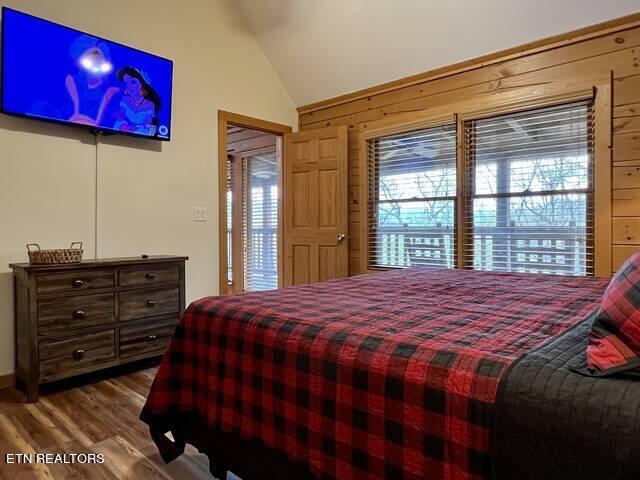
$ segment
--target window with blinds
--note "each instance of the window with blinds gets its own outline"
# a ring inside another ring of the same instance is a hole
[[[456,124],[450,124],[368,140],[369,177],[369,213],[368,234],[369,267],[410,267],[453,268],[455,251],[456,171]]]
[[[594,126],[592,105],[588,101],[464,122],[465,184],[464,262],[467,267],[483,270],[585,275],[593,273],[593,155]]]
[[[278,285],[277,253],[278,207],[278,169],[276,151],[249,156],[244,159],[243,178],[244,206],[243,210],[244,264],[244,281],[245,291],[256,291],[276,289]]]
[[[227,187],[226,196],[227,194],[226,203],[227,241],[227,283],[231,285],[233,282],[233,195],[233,155],[227,155],[227,168],[226,189]]]

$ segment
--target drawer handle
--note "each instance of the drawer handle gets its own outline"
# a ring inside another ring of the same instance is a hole
[[[75,288],[79,288],[83,286],[84,286],[85,282],[84,281],[80,279],[76,279],[71,282],[72,287]]]
[[[149,307],[155,307],[156,303],[156,301],[154,300],[147,300],[146,305]]]
[[[86,319],[87,315],[86,314],[83,310],[79,310],[74,312],[73,313],[73,318],[77,320],[81,320]]]
[[[157,275],[156,273],[147,273],[145,276],[146,279],[148,280],[152,280],[156,279]]]
[[[85,354],[86,353],[84,349],[78,349],[73,352],[73,357],[75,360],[79,360],[83,358]]]
[[[153,335],[150,335],[146,338],[150,341],[155,341],[157,338],[157,336],[152,334]]]

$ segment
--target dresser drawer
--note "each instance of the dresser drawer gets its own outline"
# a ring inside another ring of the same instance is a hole
[[[173,284],[178,285],[179,281],[179,267],[175,264],[163,264],[159,265],[149,265],[148,267],[124,268],[119,270],[119,286],[147,285],[160,284]]]
[[[176,319],[166,322],[126,327],[120,328],[120,358],[127,358],[137,356],[150,356],[163,354],[167,347],[170,341],[178,321],[177,316]]]
[[[38,301],[38,334],[41,336],[65,331],[71,329],[91,327],[109,324],[115,322],[115,296],[112,292],[107,294],[80,295],[61,298],[42,300]]]
[[[101,270],[79,270],[75,272],[70,272],[54,274],[41,274],[37,276],[37,293],[41,294],[62,292],[77,291],[96,288],[108,288],[114,286],[114,273],[112,269],[107,270],[103,269]]]
[[[180,301],[179,288],[160,288],[156,289],[143,289],[124,292],[120,292],[119,297],[119,320],[124,321],[170,314],[178,314],[180,310]]]
[[[45,381],[50,377],[64,376],[67,372],[73,372],[84,369],[91,370],[92,367],[115,360],[115,329],[110,329],[94,333],[78,335],[68,339],[52,341],[42,341],[39,346],[41,380]]]

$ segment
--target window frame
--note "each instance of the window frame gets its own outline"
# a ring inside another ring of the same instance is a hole
[[[595,191],[594,184],[594,144],[588,149],[589,157],[587,167],[587,186],[583,188],[550,190],[530,192],[511,192],[479,193],[475,192],[475,158],[469,158],[470,151],[467,144],[467,130],[475,127],[474,122],[493,119],[500,117],[537,112],[545,108],[568,107],[583,104],[592,116],[596,110],[592,98],[584,100],[572,100],[552,105],[537,106],[478,118],[466,119],[462,123],[463,132],[461,134],[463,145],[463,165],[465,178],[464,193],[466,199],[464,208],[465,219],[471,218],[474,214],[474,200],[481,199],[521,199],[527,197],[533,198],[548,195],[571,194],[584,194],[586,199],[585,212],[587,220],[585,241],[587,248],[591,250],[593,256],[591,260],[595,259],[594,240],[594,234],[589,234],[594,228],[595,220],[593,216]],[[475,222],[471,221],[463,221],[464,248],[470,248],[472,252],[466,252],[462,260],[464,269],[474,269],[475,260],[474,253]],[[586,276],[594,276],[594,264],[587,262],[585,266]],[[594,123],[589,122],[588,126],[593,127]],[[594,137],[588,136],[588,142]],[[489,271],[507,271],[501,269]],[[496,164],[499,171],[501,166]],[[476,270],[485,271],[480,268]],[[585,262],[587,257],[585,252]],[[515,270],[506,270],[510,272]]]
[[[369,142],[385,137],[406,133],[417,130],[432,128],[447,125],[456,124],[456,116],[450,112],[442,115],[428,116],[414,120],[371,128],[360,132],[360,183],[361,203],[360,219],[361,225],[359,246],[360,244],[361,265],[364,270],[372,272],[403,268],[399,266],[370,266],[369,238],[370,182],[369,159],[368,150]],[[457,245],[454,254],[454,264],[457,257]],[[458,198],[455,200],[456,216]],[[456,131],[456,143],[458,137]],[[455,221],[457,225],[457,216]],[[456,235],[454,227],[454,236]]]
[[[453,202],[453,219],[452,226],[453,268],[455,268],[457,255],[456,230],[458,204],[457,189],[457,152],[456,153],[456,189],[452,194],[444,196],[431,196],[380,200],[380,177],[371,171],[371,160],[368,156],[367,172],[367,176],[371,181],[372,175],[374,180],[369,183],[374,186],[376,190],[372,192],[369,188],[369,200],[367,204],[368,213],[367,222],[367,236],[370,237],[371,233],[371,214],[373,205],[378,206],[382,204],[420,202],[429,202],[446,201]],[[410,130],[400,132],[400,134],[410,133],[443,127],[453,127],[453,132],[455,136],[456,150],[457,151],[457,125],[454,116],[450,116],[447,121],[431,125],[411,128]],[[371,252],[369,252],[367,266],[372,269],[389,269],[406,268],[406,266],[373,264]],[[398,133],[386,133],[382,135],[377,131],[377,136],[367,139],[367,149],[373,141],[386,140]],[[371,203],[372,198],[376,198],[375,203]],[[373,242],[368,242],[369,249]],[[380,243],[376,240],[376,244]]]
[[[598,77],[581,85],[549,85],[542,88],[518,89],[498,95],[492,94],[461,102],[398,114],[393,117],[365,123],[359,127],[359,177],[358,181],[359,225],[359,251],[360,273],[387,271],[388,267],[369,267],[370,258],[368,233],[369,223],[369,165],[368,142],[376,138],[451,123],[451,118],[456,122],[457,150],[457,188],[455,238],[456,249],[454,262],[457,268],[465,268],[465,245],[468,245],[463,219],[467,208],[465,164],[464,125],[466,121],[582,101],[591,101],[593,105],[595,134],[593,149],[593,205],[595,216],[593,223],[594,235],[594,276],[609,277],[612,271],[611,213],[612,205],[611,193],[612,171],[611,149],[612,141],[612,95],[611,78]]]

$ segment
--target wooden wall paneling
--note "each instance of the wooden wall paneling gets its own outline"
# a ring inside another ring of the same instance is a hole
[[[614,69],[613,96],[614,101],[613,116],[613,169],[612,212],[613,216],[612,225],[612,270],[617,269],[631,254],[640,249],[640,238],[638,228],[640,221],[640,88],[640,75],[627,75],[627,70]],[[639,55],[636,53],[636,65],[639,61]]]
[[[613,132],[616,134],[624,134],[636,132],[640,132],[640,115],[636,116],[627,116],[618,118],[614,118],[613,125]]]
[[[619,118],[631,117],[640,115],[640,103],[633,103],[633,104],[617,106],[613,108],[613,118]]]
[[[632,66],[636,64],[634,49],[627,49],[607,55],[605,59],[600,57],[584,59],[570,64],[564,64],[507,77],[494,81],[479,83],[453,88],[424,97],[423,96],[383,106],[346,117],[339,117],[327,122],[304,124],[303,128],[317,128],[327,126],[333,126],[365,123],[391,116],[398,113],[418,111],[436,107],[449,105],[463,101],[470,98],[485,95],[501,95],[507,93],[522,98],[529,97],[534,98],[564,85],[568,87],[583,84],[585,78],[592,78],[599,73],[606,76],[613,69],[621,70],[634,69],[640,72],[640,68]]]
[[[608,198],[610,213],[600,216],[599,232],[611,231],[613,245],[605,248],[600,240],[601,257],[610,257],[628,249],[616,250],[616,245],[634,245],[629,243],[619,244],[624,235],[614,231],[625,222],[619,219],[633,218],[638,210],[635,193],[628,191],[639,187],[636,183],[637,176],[632,168],[640,165],[640,64],[638,55],[640,44],[640,14],[566,35],[560,40],[553,39],[522,47],[382,85],[300,108],[299,122],[302,130],[321,127],[344,125],[348,127],[349,151],[349,232],[352,240],[350,250],[351,274],[364,271],[364,266],[359,264],[363,254],[362,226],[366,205],[363,187],[367,182],[362,170],[362,132],[371,124],[400,122],[441,109],[451,108],[455,104],[475,101],[478,105],[512,101],[532,101],[556,91],[608,83],[613,72],[611,95],[609,135],[613,134],[612,162],[615,168],[610,173],[610,195],[599,194],[601,199]],[[601,218],[612,216],[609,230]],[[608,128],[605,124],[599,126],[600,131]],[[615,268],[615,262],[610,258],[611,268]]]
[[[627,259],[630,256],[634,253],[640,250],[640,246],[636,245],[614,245],[612,249],[612,272],[615,272]]]
[[[614,151],[614,156],[616,161],[636,160],[640,159],[640,132],[635,133],[628,133],[616,134],[614,137],[613,147]]]
[[[614,217],[612,224],[613,228],[612,231],[613,241],[614,245],[638,245],[640,249],[640,218],[636,217]]]
[[[614,106],[626,105],[638,102],[640,99],[640,75],[625,76],[620,73],[619,69],[613,68],[616,73],[616,79],[614,85]],[[636,55],[635,59],[636,65],[638,61],[638,58]]]
[[[615,183],[612,193],[612,216],[617,217],[636,216],[640,217],[640,188],[629,188],[621,189],[615,188]]]
[[[640,165],[638,166],[614,166],[613,171],[613,189],[631,189],[640,187]]]

